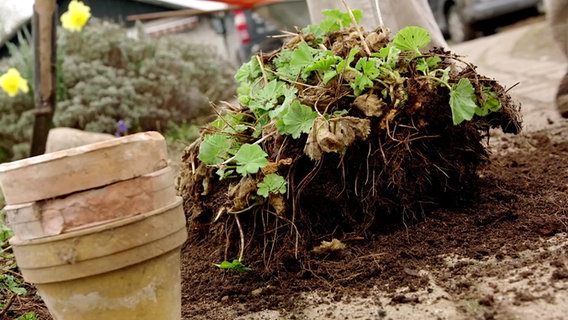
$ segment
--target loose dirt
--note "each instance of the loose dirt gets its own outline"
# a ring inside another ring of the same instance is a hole
[[[457,208],[440,209],[427,213],[425,219],[411,225],[398,225],[379,234],[355,234],[340,240],[348,246],[338,255],[326,257],[314,255],[303,264],[291,258],[279,274],[269,274],[258,269],[246,274],[220,270],[212,266],[219,252],[203,250],[197,251],[183,249],[183,319],[404,319],[408,318],[419,319],[564,319],[568,313],[568,214],[568,123],[563,122],[548,130],[512,136],[495,132],[490,139],[491,163],[479,172],[481,184],[478,194],[472,195],[470,202]]]

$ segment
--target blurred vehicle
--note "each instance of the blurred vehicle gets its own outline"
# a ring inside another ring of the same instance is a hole
[[[481,34],[485,35],[494,33],[497,28],[517,21],[530,16],[538,15],[542,0],[428,0],[440,29],[449,40],[457,43],[473,39]]]
[[[306,0],[282,0],[277,2],[260,3],[249,9],[239,9],[233,11],[235,28],[237,32],[241,44],[237,54],[237,62],[242,63],[248,61],[251,56],[258,52],[269,52],[277,49],[281,47],[285,39],[281,37],[273,37],[282,34],[282,31],[289,31],[294,32],[296,27],[302,28],[308,25],[310,20]]]
[[[278,29],[271,23],[263,19],[254,11],[245,9],[239,9],[233,11],[235,28],[241,45],[237,52],[237,60],[239,63],[243,63],[249,60],[252,55],[258,52],[269,52],[278,48],[282,45],[282,41],[280,39],[270,37],[280,33]]]

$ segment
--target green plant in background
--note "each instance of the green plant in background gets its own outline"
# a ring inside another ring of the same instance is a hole
[[[91,131],[115,134],[118,120],[124,120],[129,129],[129,133],[150,130],[166,132],[170,122],[179,125],[200,123],[202,117],[211,114],[210,101],[228,100],[232,97],[235,89],[234,66],[219,56],[213,48],[188,42],[187,36],[178,35],[164,36],[159,39],[148,38],[139,33],[137,38],[129,36],[127,29],[116,24],[92,19],[82,32],[68,32],[64,30],[58,32],[58,84],[57,93],[58,103],[53,122],[56,127],[70,127]],[[0,92],[0,162],[18,159],[27,156],[34,118],[33,111],[34,107],[33,88],[26,94],[18,94],[14,98]],[[0,74],[13,67],[20,71],[22,77],[30,82],[33,77],[33,63],[30,34],[25,32],[19,35],[21,46],[9,45],[11,57],[0,61]]]
[[[17,318],[15,319],[18,320],[37,320],[38,318],[37,314],[33,312],[29,312],[24,315]]]
[[[0,301],[0,309],[2,309],[13,300],[13,297],[25,295],[27,291],[24,287],[23,281],[17,271],[17,267],[13,253],[11,252],[10,245],[8,241],[13,235],[12,231],[4,222],[6,213],[4,210],[0,210],[0,266],[1,270],[0,277],[0,293],[2,297]],[[21,319],[35,319],[30,317]]]

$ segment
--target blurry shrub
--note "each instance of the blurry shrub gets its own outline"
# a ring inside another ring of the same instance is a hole
[[[92,19],[82,32],[71,33],[58,29],[58,87],[57,92],[58,102],[53,124],[57,127],[62,126],[114,134],[119,120],[125,120],[130,133],[150,130],[165,131],[169,123],[178,124],[193,123],[197,119],[210,114],[209,102],[229,99],[234,95],[235,85],[233,78],[235,67],[218,55],[213,48],[188,42],[189,35],[178,35],[164,36],[159,39],[147,38],[139,33],[138,40],[128,36],[126,29],[116,24]],[[25,157],[29,151],[33,122],[33,89],[27,94],[20,94],[13,98],[0,93],[0,162]],[[16,67],[29,82],[33,83],[33,63],[32,54],[29,33],[20,47],[10,46],[11,57],[0,62],[0,74],[10,67]]]

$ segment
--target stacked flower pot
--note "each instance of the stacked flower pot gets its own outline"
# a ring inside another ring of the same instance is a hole
[[[19,267],[25,280],[35,285],[55,320],[104,320],[145,319],[181,320],[180,248],[187,238],[181,198],[176,196],[173,171],[168,165],[165,139],[158,132],[145,132],[30,158],[0,165],[0,184],[5,198],[8,223],[15,233],[10,241]]]

